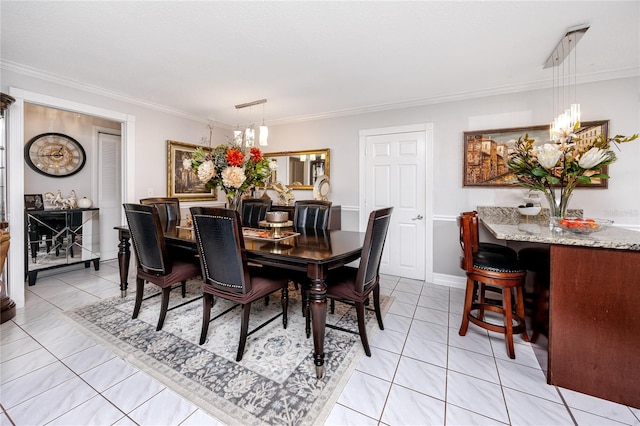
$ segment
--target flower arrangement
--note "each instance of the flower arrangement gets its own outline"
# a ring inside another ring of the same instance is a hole
[[[581,127],[578,121],[573,128],[561,130],[557,135],[557,140],[536,147],[533,139],[529,139],[528,134],[518,139],[513,150],[509,154],[507,165],[516,175],[519,185],[534,190],[542,191],[548,199],[552,217],[565,217],[568,202],[572,192],[579,183],[587,184],[596,178],[608,180],[609,176],[601,172],[601,168],[618,160],[611,148],[612,143],[617,144],[633,141],[638,138],[637,133],[629,137],[618,135],[608,138],[601,134],[591,140],[582,140],[576,135],[576,131]],[[556,195],[555,188],[559,188],[559,199]]]
[[[191,157],[183,161],[183,167],[194,171],[200,181],[205,183],[205,187],[209,189],[220,187],[226,194],[229,207],[236,208],[243,193],[258,185],[263,185],[265,180],[271,176],[270,162],[262,154],[259,148],[253,147],[247,151],[237,144],[232,143],[228,145],[219,145],[210,152],[206,152],[203,148],[198,148]]]

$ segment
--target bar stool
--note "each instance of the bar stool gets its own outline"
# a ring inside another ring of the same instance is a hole
[[[510,358],[515,359],[515,351],[513,341],[513,334],[521,334],[524,341],[529,341],[524,320],[524,306],[523,291],[526,272],[517,259],[512,257],[493,253],[486,253],[479,255],[474,239],[473,216],[461,214],[457,219],[460,230],[460,242],[462,250],[461,267],[466,272],[467,278],[465,302],[462,323],[458,335],[465,336],[470,322],[487,330],[504,334],[507,352]],[[485,299],[485,286],[500,288],[502,295],[502,306],[487,303]],[[503,316],[503,325],[494,324],[485,320],[485,311],[495,312]],[[474,296],[476,284],[479,292],[479,300],[474,303]],[[512,292],[515,288],[515,313],[512,304]]]
[[[480,254],[491,253],[503,255],[516,259],[518,257],[518,253],[513,249],[503,245],[486,242],[479,242],[479,229],[477,211],[462,212],[461,215],[471,217],[472,221],[471,223],[472,227],[472,243],[474,246],[474,252],[478,252]]]
[[[533,300],[532,311],[532,331],[531,342],[535,343],[541,333],[548,336],[548,310],[550,283],[550,250],[548,246],[527,247],[519,250],[518,257],[525,270],[534,272],[533,279],[533,292],[531,295]]]

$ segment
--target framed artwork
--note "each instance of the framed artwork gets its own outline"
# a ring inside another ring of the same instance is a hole
[[[25,210],[29,211],[40,210],[44,210],[44,205],[43,198],[42,194],[25,194],[24,196]]]
[[[549,125],[464,132],[463,141],[464,152],[463,169],[463,186],[488,187],[498,187],[517,186],[517,180],[515,176],[506,165],[509,155],[518,139],[526,134],[535,141],[535,145],[541,145],[549,141]],[[576,131],[576,135],[583,141],[590,141],[602,134],[608,138],[608,120],[581,123],[581,127]],[[579,184],[580,187],[599,188],[607,188],[607,179],[593,179],[590,184]],[[604,166],[601,172],[606,174],[608,167]]]
[[[194,201],[217,200],[217,189],[208,190],[192,170],[188,170],[183,167],[183,160],[190,158],[197,148],[202,148],[206,151],[211,149],[202,146],[169,140],[167,142],[167,197],[175,197],[182,201]]]

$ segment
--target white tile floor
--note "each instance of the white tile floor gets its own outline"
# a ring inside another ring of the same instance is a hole
[[[503,339],[471,325],[465,337],[458,336],[463,300],[462,290],[388,276],[383,276],[383,292],[396,297],[384,321],[386,330],[377,332],[371,340],[373,357],[363,357],[325,423],[332,425],[485,425],[493,424],[568,425],[640,424],[640,410],[547,385],[543,366],[546,355],[544,349],[519,341],[516,347],[517,359],[511,360],[507,357]],[[14,319],[0,326],[0,402],[2,407],[0,425],[109,425],[214,425],[219,423],[197,407],[88,338],[56,314],[97,300],[119,295],[117,263],[103,262],[100,271],[80,268],[61,273],[40,276],[35,286],[26,287],[26,309],[19,309]]]

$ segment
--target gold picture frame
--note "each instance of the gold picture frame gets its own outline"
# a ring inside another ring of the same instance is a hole
[[[529,138],[534,139],[536,145],[544,143],[549,140],[549,124],[536,126],[464,132],[463,141],[464,152],[463,159],[463,187],[506,187],[517,186],[517,180],[515,176],[506,165],[509,152],[513,147],[518,138],[523,137],[527,134]],[[581,123],[581,127],[575,132],[580,139],[594,138],[601,134],[608,138],[609,120],[600,120]],[[608,179],[593,178],[591,183],[578,185],[579,187],[596,188],[607,188]],[[607,173],[608,166],[602,168],[601,173]]]
[[[206,201],[217,200],[217,188],[208,190],[193,171],[184,169],[183,164],[183,160],[190,157],[198,148],[202,148],[206,151],[210,151],[210,148],[199,145],[192,144],[170,140],[167,140],[167,196],[177,198],[182,201]]]

